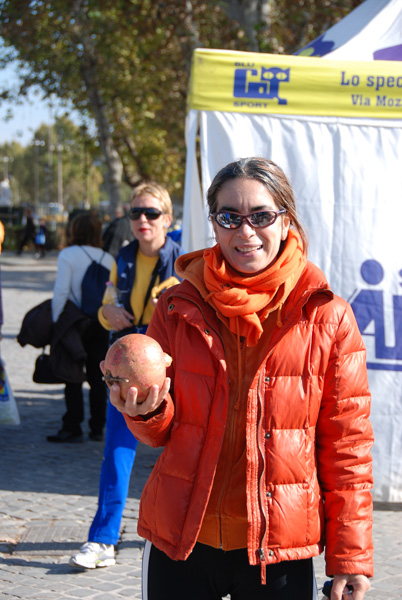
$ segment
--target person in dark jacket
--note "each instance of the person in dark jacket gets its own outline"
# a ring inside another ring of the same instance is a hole
[[[62,382],[69,382],[73,384],[82,384],[85,379],[84,370],[87,355],[83,343],[83,335],[88,326],[88,319],[71,300],[66,301],[63,310],[54,324],[52,317],[52,300],[48,299],[28,311],[24,317],[17,338],[18,343],[23,347],[28,344],[36,348],[44,348],[50,344],[50,364],[53,375]]]
[[[122,208],[118,207],[115,212],[115,218],[106,228],[102,235],[102,246],[104,250],[108,252],[115,258],[121,248],[135,239],[131,229],[129,216],[125,214]]]
[[[68,299],[77,306],[77,310],[81,310],[82,294],[82,283],[87,270],[93,261],[99,263],[105,267],[107,274],[113,263],[113,257],[101,249],[101,220],[95,215],[88,212],[77,215],[72,221],[70,228],[70,245],[59,253],[58,260],[58,266],[52,301],[53,323],[59,322],[62,317]],[[99,367],[99,363],[105,355],[108,347],[108,334],[97,320],[89,320],[88,326],[83,334],[82,339],[86,354],[85,365],[85,375],[89,385],[89,407],[90,411],[89,428],[89,438],[94,441],[103,441],[104,437],[103,431],[106,420],[107,392]],[[54,443],[73,442],[79,442],[83,441],[82,423],[84,419],[84,400],[82,382],[73,382],[66,379],[65,391],[66,411],[62,419],[62,427],[56,434],[47,436],[47,440]]]
[[[27,243],[31,241],[35,246],[35,235],[36,229],[33,218],[31,209],[27,208],[25,214],[26,222],[24,231],[21,239],[18,246],[17,254],[20,255],[22,254],[23,248]]]

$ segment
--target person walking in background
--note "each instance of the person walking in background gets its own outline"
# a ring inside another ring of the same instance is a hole
[[[115,212],[115,218],[106,228],[102,235],[102,246],[104,250],[110,253],[115,258],[121,248],[135,239],[131,228],[129,216],[124,212],[123,208],[119,206]]]
[[[155,288],[162,290],[165,286],[180,282],[175,278],[174,264],[180,253],[180,246],[166,236],[173,214],[172,202],[166,189],[153,181],[136,186],[132,194],[129,214],[134,241],[120,249],[109,276],[119,293],[121,306],[104,303],[99,312],[99,320],[105,328],[111,332],[111,343],[124,335],[132,333],[145,333],[155,305],[153,298]],[[88,534],[88,540],[70,560],[70,565],[80,568],[89,569],[108,566],[115,564],[115,546],[119,540],[122,515],[126,503],[131,473],[138,441],[132,436],[125,423],[123,416],[109,402],[107,414],[106,437],[103,462],[100,477],[98,508]]]
[[[26,245],[31,241],[35,246],[35,234],[36,230],[31,209],[27,208],[25,212],[25,226],[22,237],[18,245],[17,254],[20,255],[22,254],[23,248]]]
[[[67,300],[71,300],[77,307],[81,309],[82,291],[82,282],[88,267],[92,261],[101,262],[109,271],[113,264],[113,257],[101,249],[101,221],[97,216],[84,212],[73,219],[70,226],[70,246],[64,249],[59,253],[56,279],[52,301],[52,317],[55,324],[65,307]],[[82,338],[83,344],[87,357],[85,362],[86,376],[89,386],[89,405],[90,409],[89,432],[89,439],[100,442],[104,439],[103,431],[106,420],[107,394],[107,389],[102,379],[102,374],[99,368],[99,364],[106,354],[109,338],[108,333],[97,321],[89,320]],[[83,435],[81,424],[84,419],[84,404],[82,383],[74,382],[66,382],[65,389],[66,412],[63,417],[62,427],[57,434],[47,436],[47,440],[54,443],[67,442],[83,442]]]
[[[143,557],[143,597],[152,600],[214,600],[228,595],[237,600],[311,600],[317,597],[312,558],[325,550],[327,575],[334,576],[331,600],[340,600],[347,585],[351,600],[362,600],[373,572],[372,519],[372,428],[369,420],[370,400],[364,344],[350,305],[332,292],[322,272],[307,259],[307,239],[296,210],[293,192],[284,172],[269,159],[254,157],[232,162],[216,174],[206,196],[217,245],[179,257],[175,270],[185,281],[164,293],[158,302],[147,331],[173,359],[163,386],[153,385],[146,401],[137,405],[137,388],[130,388],[124,403],[117,383],[110,386],[110,403],[123,414],[134,437],[148,445],[165,446],[146,484],[140,502],[138,533],[147,540]]]
[[[45,256],[48,245],[48,238],[49,234],[45,218],[40,218],[39,223],[38,230],[35,236],[35,258],[39,258]]]

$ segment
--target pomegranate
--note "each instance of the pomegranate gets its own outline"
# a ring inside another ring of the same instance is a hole
[[[138,390],[137,403],[142,403],[147,397],[151,385],[156,384],[161,387],[166,377],[166,368],[171,365],[172,360],[170,356],[164,352],[158,342],[152,338],[143,334],[129,334],[115,341],[109,348],[105,358],[105,367],[104,379],[108,385],[118,383],[121,390],[121,397],[125,400],[129,388],[135,386]]]

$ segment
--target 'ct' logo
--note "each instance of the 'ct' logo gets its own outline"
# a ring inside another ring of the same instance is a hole
[[[277,99],[279,104],[283,105],[287,104],[287,100],[279,97],[279,85],[284,82],[288,82],[290,78],[290,69],[283,69],[275,67],[267,69],[261,66],[261,73],[258,69],[252,68],[239,68],[235,69],[234,86],[234,97],[264,99]]]

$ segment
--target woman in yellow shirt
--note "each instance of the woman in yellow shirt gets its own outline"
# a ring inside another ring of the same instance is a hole
[[[111,341],[130,333],[145,333],[155,305],[154,298],[156,286],[160,288],[180,282],[174,276],[174,263],[180,252],[180,247],[166,234],[172,220],[172,202],[166,189],[155,183],[144,183],[134,189],[131,200],[131,207],[129,215],[135,240],[120,250],[111,269],[110,278],[118,291],[118,305],[107,303],[105,297],[103,305],[99,310],[98,318],[103,327],[111,331]],[[128,430],[122,414],[109,402],[107,417],[104,458],[101,470],[98,509],[89,531],[88,540],[70,560],[71,565],[85,569],[113,565],[115,561],[115,546],[118,542],[122,515],[126,501],[131,472],[136,453],[137,441]]]

